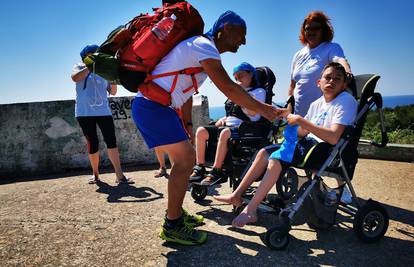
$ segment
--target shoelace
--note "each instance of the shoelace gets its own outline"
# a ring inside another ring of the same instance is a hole
[[[191,236],[192,236],[192,235],[194,232],[194,228],[189,225],[188,225],[184,223],[184,227],[180,229],[179,233],[180,232],[184,234],[187,234]]]

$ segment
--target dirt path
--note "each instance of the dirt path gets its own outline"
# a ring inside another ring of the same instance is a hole
[[[230,228],[230,224],[233,217],[230,206],[220,204],[208,197],[201,205],[194,203],[188,193],[185,202],[185,208],[206,217],[206,224],[200,228],[209,232],[208,243],[198,247],[183,247],[164,243],[157,236],[164,214],[166,199],[166,178],[152,178],[153,171],[137,171],[126,173],[136,181],[134,186],[114,187],[114,174],[103,174],[102,179],[106,182],[100,187],[86,184],[88,175],[62,177],[57,176],[42,180],[31,180],[0,184],[0,266],[254,266],[298,266],[321,265],[346,266],[414,266],[414,197],[413,193],[414,177],[414,164],[384,161],[360,160],[353,183],[358,195],[363,198],[372,198],[385,204],[391,218],[388,231],[381,241],[371,245],[360,243],[352,231],[352,221],[348,219],[328,231],[316,232],[305,225],[296,226],[291,232],[292,238],[286,251],[271,251],[262,242],[266,228],[271,225],[272,217],[261,216],[258,224],[239,229]],[[221,193],[230,191],[229,185],[225,184],[216,190]]]

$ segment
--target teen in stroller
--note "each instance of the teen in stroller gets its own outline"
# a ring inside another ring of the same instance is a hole
[[[204,199],[208,193],[208,187],[223,183],[230,179],[230,187],[234,184],[233,180],[238,180],[238,178],[256,151],[261,148],[270,144],[273,138],[274,126],[268,120],[261,118],[257,121],[250,121],[247,116],[243,114],[242,108],[227,100],[225,103],[226,116],[234,116],[235,112],[239,118],[247,117],[240,125],[231,130],[231,135],[227,142],[227,152],[220,170],[214,169],[213,162],[218,163],[216,152],[219,142],[220,131],[223,129],[215,126],[206,126],[201,129],[207,131],[209,137],[206,143],[204,140],[205,149],[199,152],[200,144],[196,140],[197,150],[197,164],[194,168],[194,172],[190,178],[191,183],[191,194],[194,200],[199,201]],[[255,88],[263,88],[265,91],[265,103],[272,104],[273,91],[272,90],[276,80],[274,73],[267,67],[259,67],[254,70]],[[199,156],[203,152],[204,162],[200,165]],[[207,176],[205,167],[212,167],[211,172]],[[236,73],[237,67],[234,72]],[[244,63],[238,66],[244,65]]]
[[[377,202],[371,200],[365,201],[357,199],[351,182],[358,157],[357,147],[368,110],[376,105],[379,111],[382,129],[383,139],[380,144],[372,142],[375,146],[386,146],[387,138],[383,125],[382,106],[382,99],[380,94],[373,92],[380,76],[372,75],[360,75],[355,78],[353,95],[359,99],[358,112],[354,123],[345,128],[339,140],[334,146],[324,142],[318,143],[305,149],[307,153],[303,155],[301,161],[293,161],[291,165],[297,168],[302,168],[306,170],[308,180],[303,184],[299,190],[293,190],[284,195],[283,187],[279,187],[278,194],[285,198],[295,196],[285,208],[284,203],[278,199],[268,199],[260,203],[260,209],[272,213],[278,214],[278,219],[276,225],[269,229],[265,239],[266,245],[273,249],[283,249],[289,244],[289,232],[298,212],[302,208],[308,216],[307,221],[308,225],[313,228],[324,228],[335,224],[337,211],[339,209],[354,217],[354,231],[361,240],[367,242],[374,242],[380,239],[386,232],[388,225],[388,216],[386,210]],[[252,196],[251,191],[243,195],[243,204],[236,198],[229,198],[228,196],[216,197],[216,199],[239,206],[235,213],[241,213],[232,223],[236,226],[242,226],[246,223],[255,221],[253,212],[257,207],[258,201],[270,185],[266,182],[257,189],[258,197]],[[288,180],[297,182],[297,176],[295,171],[282,163],[284,171],[280,172],[279,181]],[[345,184],[347,184],[351,191],[353,198],[352,206],[339,201]],[[334,188],[327,186],[322,177],[334,177],[340,182],[338,186]],[[253,178],[248,174],[237,191],[241,191],[246,186],[246,182]],[[264,180],[272,180],[267,178],[272,176],[266,175]],[[295,155],[301,146],[297,145]],[[229,196],[234,196],[236,192]],[[250,200],[249,204],[245,203]]]

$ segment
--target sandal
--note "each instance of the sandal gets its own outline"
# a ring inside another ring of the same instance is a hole
[[[124,176],[122,176],[124,177],[119,180],[117,178],[116,182],[118,185],[125,184],[134,184],[135,182],[131,179]]]
[[[154,177],[157,178],[165,176],[168,176],[168,174],[165,167],[160,168],[158,171],[157,170],[154,174]]]
[[[96,184],[101,181],[100,180],[100,179],[94,175],[92,175],[88,180],[88,184]]]
[[[206,172],[206,170],[204,166],[198,164],[193,167],[193,172],[190,177],[189,180],[191,182],[197,182],[202,180],[203,179]]]

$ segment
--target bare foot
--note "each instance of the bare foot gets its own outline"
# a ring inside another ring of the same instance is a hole
[[[218,201],[233,205],[234,206],[238,207],[242,205],[242,199],[233,195],[234,194],[229,194],[225,195],[219,196],[214,196],[212,197]]]
[[[254,213],[251,214],[247,212],[247,207],[232,221],[232,225],[235,227],[243,227],[247,224],[249,223],[253,223],[257,221],[257,215]]]

